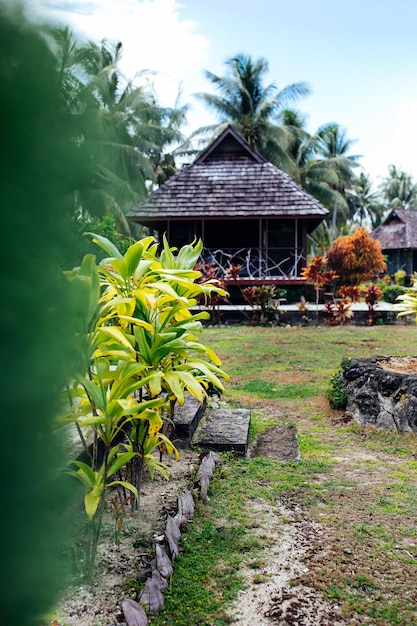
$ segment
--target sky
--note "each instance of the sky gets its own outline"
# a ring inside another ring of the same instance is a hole
[[[204,69],[222,76],[225,72],[225,60],[239,53],[250,54],[255,60],[263,56],[269,63],[269,72],[265,80],[281,89],[292,82],[307,81],[311,86],[312,94],[296,103],[295,108],[306,115],[308,132],[314,132],[323,124],[335,122],[345,129],[348,139],[355,140],[350,153],[363,156],[360,161],[376,186],[388,173],[388,165],[393,164],[417,178],[417,0],[321,0],[211,0],[25,0],[30,9],[56,22],[69,25],[79,36],[98,41],[104,38],[123,42],[124,52],[120,68],[129,79],[144,70],[152,70],[151,81],[163,106],[174,106],[179,93],[181,104],[190,103],[189,124],[184,130],[187,135],[200,126],[212,123],[216,120],[192,95],[197,92],[214,92],[213,85],[204,77]]]

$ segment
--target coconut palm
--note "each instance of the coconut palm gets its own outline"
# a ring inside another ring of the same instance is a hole
[[[336,174],[338,180],[332,183],[333,188],[338,192],[343,199],[343,203],[335,201],[332,207],[332,225],[333,239],[336,234],[336,226],[338,222],[345,222],[349,215],[349,204],[347,200],[348,190],[352,187],[354,176],[354,168],[358,167],[359,163],[360,155],[349,155],[348,153],[354,142],[346,137],[346,132],[338,123],[329,123],[320,127],[316,134],[317,139],[316,144],[316,153],[319,160],[323,160],[326,164],[326,167],[330,167]]]
[[[275,84],[264,85],[264,78],[268,70],[268,63],[263,57],[256,60],[245,54],[239,54],[226,61],[227,73],[223,76],[218,76],[208,71],[204,73],[220,94],[200,93],[195,95],[216,114],[219,120],[219,124],[203,127],[197,131],[197,135],[210,136],[219,134],[228,124],[232,124],[242,134],[252,147],[258,151],[268,160],[281,167],[288,165],[288,155],[287,151],[289,139],[288,132],[278,122],[279,113],[291,102],[310,94],[311,90],[306,82],[293,83],[279,90]]]
[[[323,138],[320,133],[321,129],[314,135],[310,135],[305,128],[305,117],[298,112],[287,108],[280,114],[280,119],[290,135],[289,152],[291,160],[290,166],[286,171],[310,193],[315,197],[325,206],[331,210],[336,206],[341,214],[347,215],[348,207],[343,191],[342,178],[341,173],[347,166],[343,157],[330,157],[326,158],[323,154],[322,145]]]
[[[358,176],[353,179],[351,188],[348,192],[348,200],[351,216],[360,226],[370,224],[372,229],[376,228],[381,222],[383,212],[384,208],[379,199],[378,193],[372,189],[372,184],[369,175],[361,171]]]
[[[51,33],[52,45],[60,72],[62,89],[67,107],[72,113],[73,127],[67,130],[69,137],[78,144],[86,162],[86,175],[84,183],[75,193],[75,208],[84,213],[100,217],[109,213],[114,215],[119,228],[128,234],[130,228],[124,215],[134,204],[147,195],[149,188],[157,182],[158,170],[164,162],[166,152],[172,143],[180,139],[180,128],[185,116],[185,109],[160,107],[154,93],[149,87],[137,86],[125,79],[118,67],[122,52],[122,43],[105,41],[100,44],[92,42],[82,45],[75,40],[69,29],[59,29]],[[167,168],[165,173],[171,174],[175,166],[171,164],[171,169]]]
[[[387,204],[389,208],[417,208],[417,185],[413,180],[411,175],[399,169],[394,165],[390,165],[388,169],[388,176],[384,178],[380,187],[380,191],[382,198]]]

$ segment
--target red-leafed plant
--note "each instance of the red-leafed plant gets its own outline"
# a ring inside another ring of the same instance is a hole
[[[381,314],[376,310],[376,306],[383,294],[382,290],[377,286],[371,284],[363,291],[365,303],[367,304],[369,313],[368,316],[368,321],[369,325],[374,325],[376,320]]]
[[[379,240],[373,239],[364,227],[360,227],[351,234],[339,237],[334,242],[332,246],[327,252],[326,256],[328,268],[333,270],[339,277],[341,282],[345,285],[358,285],[363,282],[371,280],[375,276],[386,270],[386,265]]]
[[[352,302],[350,302],[346,299],[342,299],[338,301],[329,301],[326,305],[326,309],[327,317],[325,323],[329,325],[345,325],[349,324],[354,314],[352,310]]]
[[[321,256],[317,256],[312,258],[307,266],[301,270],[301,275],[310,283],[314,285],[316,297],[316,319],[318,319],[318,308],[320,289],[324,286],[330,284],[336,280],[337,276],[336,272],[328,268],[326,257]]]
[[[337,291],[338,296],[344,300],[350,299],[352,303],[359,302],[361,294],[361,291],[359,287],[350,285],[347,286],[343,285]]]

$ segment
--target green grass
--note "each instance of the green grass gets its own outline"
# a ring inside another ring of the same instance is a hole
[[[247,511],[247,501],[263,499],[267,501],[272,509],[282,493],[298,493],[306,501],[316,501],[316,488],[310,478],[326,469],[326,465],[319,462],[306,462],[283,464],[261,458],[247,459],[238,459],[229,454],[224,454],[222,465],[213,478],[210,488],[212,496],[206,504],[200,503],[197,509],[196,518],[186,535],[182,536],[183,551],[176,563],[171,592],[164,592],[165,608],[155,618],[152,623],[156,625],[171,624],[178,626],[196,626],[201,624],[219,626],[230,623],[223,606],[235,598],[245,584],[239,572],[243,562],[248,562],[253,570],[262,567],[261,551],[267,539],[259,540],[254,531],[257,526]],[[255,585],[265,581],[265,575],[258,572],[251,580]]]
[[[261,379],[256,379],[237,386],[236,389],[251,393],[262,398],[277,398],[297,399],[310,397],[317,394],[316,386],[307,384],[302,386],[295,384],[281,384],[269,382]]]
[[[253,518],[253,506],[263,501],[279,529],[281,522],[279,506],[299,505],[306,517],[319,523],[324,529],[323,540],[307,558],[307,572],[295,580],[294,584],[306,584],[339,605],[348,623],[364,623],[379,626],[408,626],[417,623],[417,595],[413,581],[417,578],[417,439],[414,434],[401,435],[369,429],[340,420],[342,413],[331,409],[326,400],[326,392],[330,379],[344,357],[417,354],[417,329],[413,326],[379,326],[374,328],[358,327],[332,328],[263,328],[241,327],[210,328],[204,331],[203,341],[217,352],[231,378],[222,399],[231,405],[252,408],[251,441],[274,424],[294,424],[298,432],[302,460],[297,463],[280,463],[264,458],[237,458],[231,454],[222,455],[223,463],[216,471],[210,486],[208,502],[198,504],[195,520],[182,540],[184,549],[176,562],[171,592],[164,594],[166,605],[153,624],[222,626],[231,622],[226,610],[245,583],[240,573],[245,563],[250,573],[249,584],[261,584],[269,577],[263,568],[270,537],[260,534],[264,520]]]

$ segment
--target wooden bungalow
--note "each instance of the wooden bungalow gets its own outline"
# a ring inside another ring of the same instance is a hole
[[[242,286],[268,284],[296,285],[305,283],[299,272],[306,264],[307,235],[313,231],[327,215],[328,211],[289,176],[264,159],[246,141],[232,126],[228,126],[198,157],[195,161],[170,179],[131,211],[128,218],[158,232],[160,241],[165,232],[170,245],[178,247],[190,242],[196,237],[204,242],[204,259],[213,262],[224,273],[231,263],[242,266],[238,279],[233,282]]]
[[[409,276],[417,271],[417,210],[399,208],[391,211],[383,223],[372,232],[372,236],[380,241],[383,252],[387,256],[388,273],[393,274],[398,270],[403,269]]]

